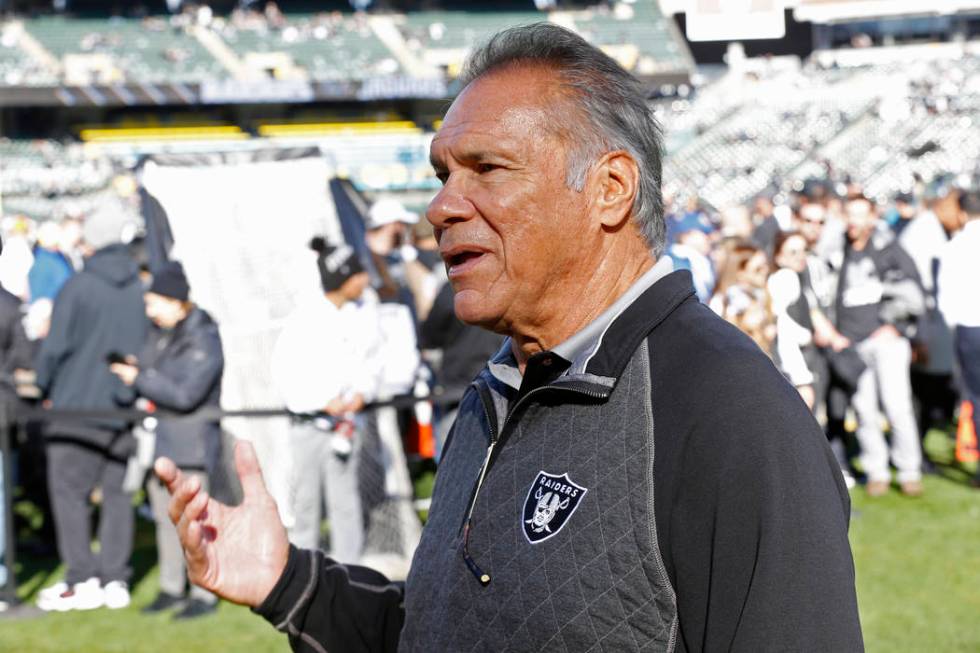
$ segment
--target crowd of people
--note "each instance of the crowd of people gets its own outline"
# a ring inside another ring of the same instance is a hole
[[[10,405],[39,404],[50,409],[114,410],[132,408],[160,414],[134,423],[123,418],[53,419],[28,429],[16,467],[27,497],[47,511],[41,537],[49,537],[66,569],[65,579],[41,590],[36,605],[46,612],[129,606],[135,493],[144,488],[148,515],[155,521],[160,573],[158,596],[144,611],[177,610],[175,618],[195,618],[214,612],[217,601],[213,594],[188,585],[177,535],[167,516],[167,492],[147,470],[155,457],[166,456],[207,489],[222,461],[220,416],[186,414],[220,409],[224,360],[218,324],[207,312],[193,303],[190,284],[179,262],[155,264],[131,215],[115,206],[82,217],[36,224],[23,217],[8,223],[0,263],[2,314],[4,399]],[[412,510],[412,488],[402,442],[410,422],[434,426],[437,451],[451,426],[455,406],[420,404],[403,411],[387,405],[366,412],[365,405],[403,395],[453,392],[465,386],[501,344],[501,336],[463,325],[453,314],[452,297],[431,226],[396,200],[380,199],[365,217],[363,248],[328,242],[321,236],[297,245],[298,254],[309,245],[310,276],[319,275],[321,294],[301,301],[284,325],[269,362],[270,378],[292,417],[289,513],[297,516],[289,536],[298,546],[319,547],[324,516],[330,520],[329,549],[338,560],[354,562],[369,560],[370,504],[384,494],[405,498],[400,528],[402,568],[406,570],[422,526]],[[91,519],[94,492],[99,502],[98,553],[93,553]],[[382,471],[364,472],[381,458]],[[372,445],[378,450],[364,460],[363,451]]]
[[[894,466],[899,490],[908,497],[923,494],[922,475],[932,470],[921,437],[930,426],[949,426],[960,399],[979,399],[980,307],[968,284],[977,277],[980,189],[944,176],[885,205],[866,197],[859,186],[811,179],[786,197],[759,196],[752,205],[713,212],[692,196],[667,198],[667,255],[675,268],[690,269],[699,300],[747,334],[772,360],[825,428],[849,488],[862,476],[870,497],[889,492]],[[217,597],[188,583],[179,542],[167,514],[168,491],[147,471],[153,457],[164,455],[206,489],[222,458],[219,416],[179,417],[205,409],[219,409],[224,361],[218,324],[193,302],[189,281],[178,262],[151,267],[138,232],[118,207],[59,222],[8,221],[0,263],[3,392],[6,403],[38,401],[46,408],[103,410],[129,407],[165,412],[136,424],[108,417],[95,421],[52,420],[29,433],[44,446],[25,446],[19,468],[42,465],[45,496],[27,498],[50,505],[48,531],[66,568],[65,579],[39,592],[38,607],[52,612],[129,606],[135,493],[143,487],[155,523],[160,572],[158,596],[144,611],[176,610],[175,618],[196,618],[215,611]],[[269,362],[272,382],[291,415],[290,449],[293,454],[290,541],[304,549],[321,546],[323,519],[329,519],[329,552],[344,563],[365,562],[369,522],[362,451],[372,439],[387,453],[381,483],[404,495],[412,495],[402,444],[408,421],[429,421],[422,414],[388,407],[365,410],[372,403],[397,396],[464,388],[501,346],[501,337],[458,321],[432,226],[394,199],[379,199],[364,218],[363,249],[315,237],[309,242],[311,275],[318,274],[322,293],[298,306],[285,323]],[[454,419],[456,405],[438,406],[433,420],[437,453]],[[93,553],[90,517],[93,493],[99,496],[98,554]],[[418,540],[420,523],[404,529],[406,564]],[[882,430],[879,405],[887,417],[889,439]]]
[[[750,336],[772,359],[825,427],[849,487],[861,473],[870,497],[888,493],[893,465],[900,492],[911,497],[923,493],[922,474],[935,471],[921,443],[929,427],[946,428],[954,420],[959,397],[975,401],[977,359],[973,348],[978,327],[976,294],[963,285],[980,271],[968,254],[980,207],[980,191],[975,180],[942,175],[912,192],[900,194],[884,203],[866,196],[858,184],[810,179],[786,197],[759,196],[752,205],[713,213],[701,207],[695,197],[672,201],[668,216],[669,254],[676,266],[691,269],[699,297],[720,315]],[[888,421],[890,437],[886,442],[879,407]],[[972,483],[980,487],[980,474]]]

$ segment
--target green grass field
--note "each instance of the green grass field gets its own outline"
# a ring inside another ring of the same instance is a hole
[[[885,653],[980,652],[980,492],[965,486],[966,472],[948,464],[951,454],[949,440],[941,432],[931,432],[928,444],[932,456],[940,463],[940,474],[926,479],[926,496],[907,500],[896,492],[878,500],[867,500],[861,488],[854,489],[851,537],[856,562],[860,610],[868,651]],[[125,610],[43,615],[29,620],[0,620],[0,649],[3,653],[84,652],[149,652],[212,653],[220,651],[245,651],[258,653],[290,650],[285,638],[246,609],[223,603],[217,615],[189,623],[174,623],[166,616],[142,617],[138,609],[152,600],[156,590],[152,529],[145,522],[140,525],[134,558],[134,605]],[[38,589],[58,579],[62,571],[52,560],[24,559],[18,573],[22,599],[30,602]]]

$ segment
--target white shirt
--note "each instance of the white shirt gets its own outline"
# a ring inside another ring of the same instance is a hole
[[[414,320],[411,312],[407,306],[398,303],[380,302],[372,289],[365,292],[361,308],[366,319],[373,324],[379,340],[376,350],[373,355],[377,360],[376,366],[379,374],[377,397],[383,399],[412,392],[416,382],[421,360],[418,348]]]
[[[814,380],[801,349],[812,342],[812,333],[789,315],[788,309],[798,301],[801,295],[801,288],[798,274],[790,269],[780,269],[769,277],[767,285],[771,300],[773,313],[776,317],[776,348],[781,368],[794,386],[811,385]]]
[[[922,282],[927,291],[931,293],[935,289],[934,268],[933,261],[938,258],[949,239],[938,217],[931,211],[926,211],[915,218],[908,224],[899,237],[899,243],[914,261],[918,270]]]
[[[950,326],[980,327],[980,247],[980,219],[974,219],[969,221],[964,228],[949,241],[941,253],[937,283],[939,308]]]
[[[366,310],[358,303],[350,302],[339,308],[321,294],[303,304],[289,317],[277,341],[272,358],[272,374],[274,383],[290,411],[299,413],[320,411],[332,400],[338,397],[348,399],[359,393],[368,402],[377,396],[381,373],[380,359],[377,353],[381,341],[373,313]]]
[[[0,286],[24,301],[29,300],[29,290],[28,275],[34,261],[33,253],[30,245],[23,236],[12,236],[4,243],[0,257]]]

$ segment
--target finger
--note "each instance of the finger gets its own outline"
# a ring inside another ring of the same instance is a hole
[[[172,497],[168,509],[168,513],[171,520],[174,524],[178,524],[188,504],[196,495],[201,488],[200,481],[197,477],[193,476],[183,481],[177,485],[176,491],[172,493]]]
[[[206,511],[208,505],[209,497],[206,491],[199,491],[188,503],[184,511],[183,517],[188,520],[193,521],[203,521],[207,518]]]
[[[178,486],[180,481],[180,473],[174,462],[168,458],[164,457],[159,457],[154,464],[154,471],[161,482],[167,486],[169,492],[173,494]]]
[[[268,494],[260,466],[252,443],[244,440],[237,440],[234,451],[236,468],[242,488],[245,500],[262,496]]]
[[[196,495],[186,504],[185,508],[176,523],[179,538],[186,548],[190,543],[184,541],[189,539],[191,525],[195,524],[202,525],[201,520],[205,513],[207,505],[207,498],[206,493],[202,492]]]
[[[184,546],[185,559],[191,581],[199,584],[205,578],[207,567],[207,558],[205,550],[204,530],[200,522],[190,522],[187,527],[181,540]]]

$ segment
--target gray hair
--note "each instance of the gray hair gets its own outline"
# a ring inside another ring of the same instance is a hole
[[[566,171],[566,184],[578,192],[583,189],[587,174],[598,158],[607,152],[621,150],[629,153],[636,161],[639,171],[639,182],[631,216],[655,254],[662,254],[665,241],[665,226],[661,188],[662,162],[662,133],[647,104],[639,82],[611,58],[573,32],[553,24],[544,22],[507,29],[498,33],[471,54],[460,78],[464,86],[485,75],[505,67],[528,64],[550,67],[557,72],[589,128],[571,131],[565,135],[571,146]]]

